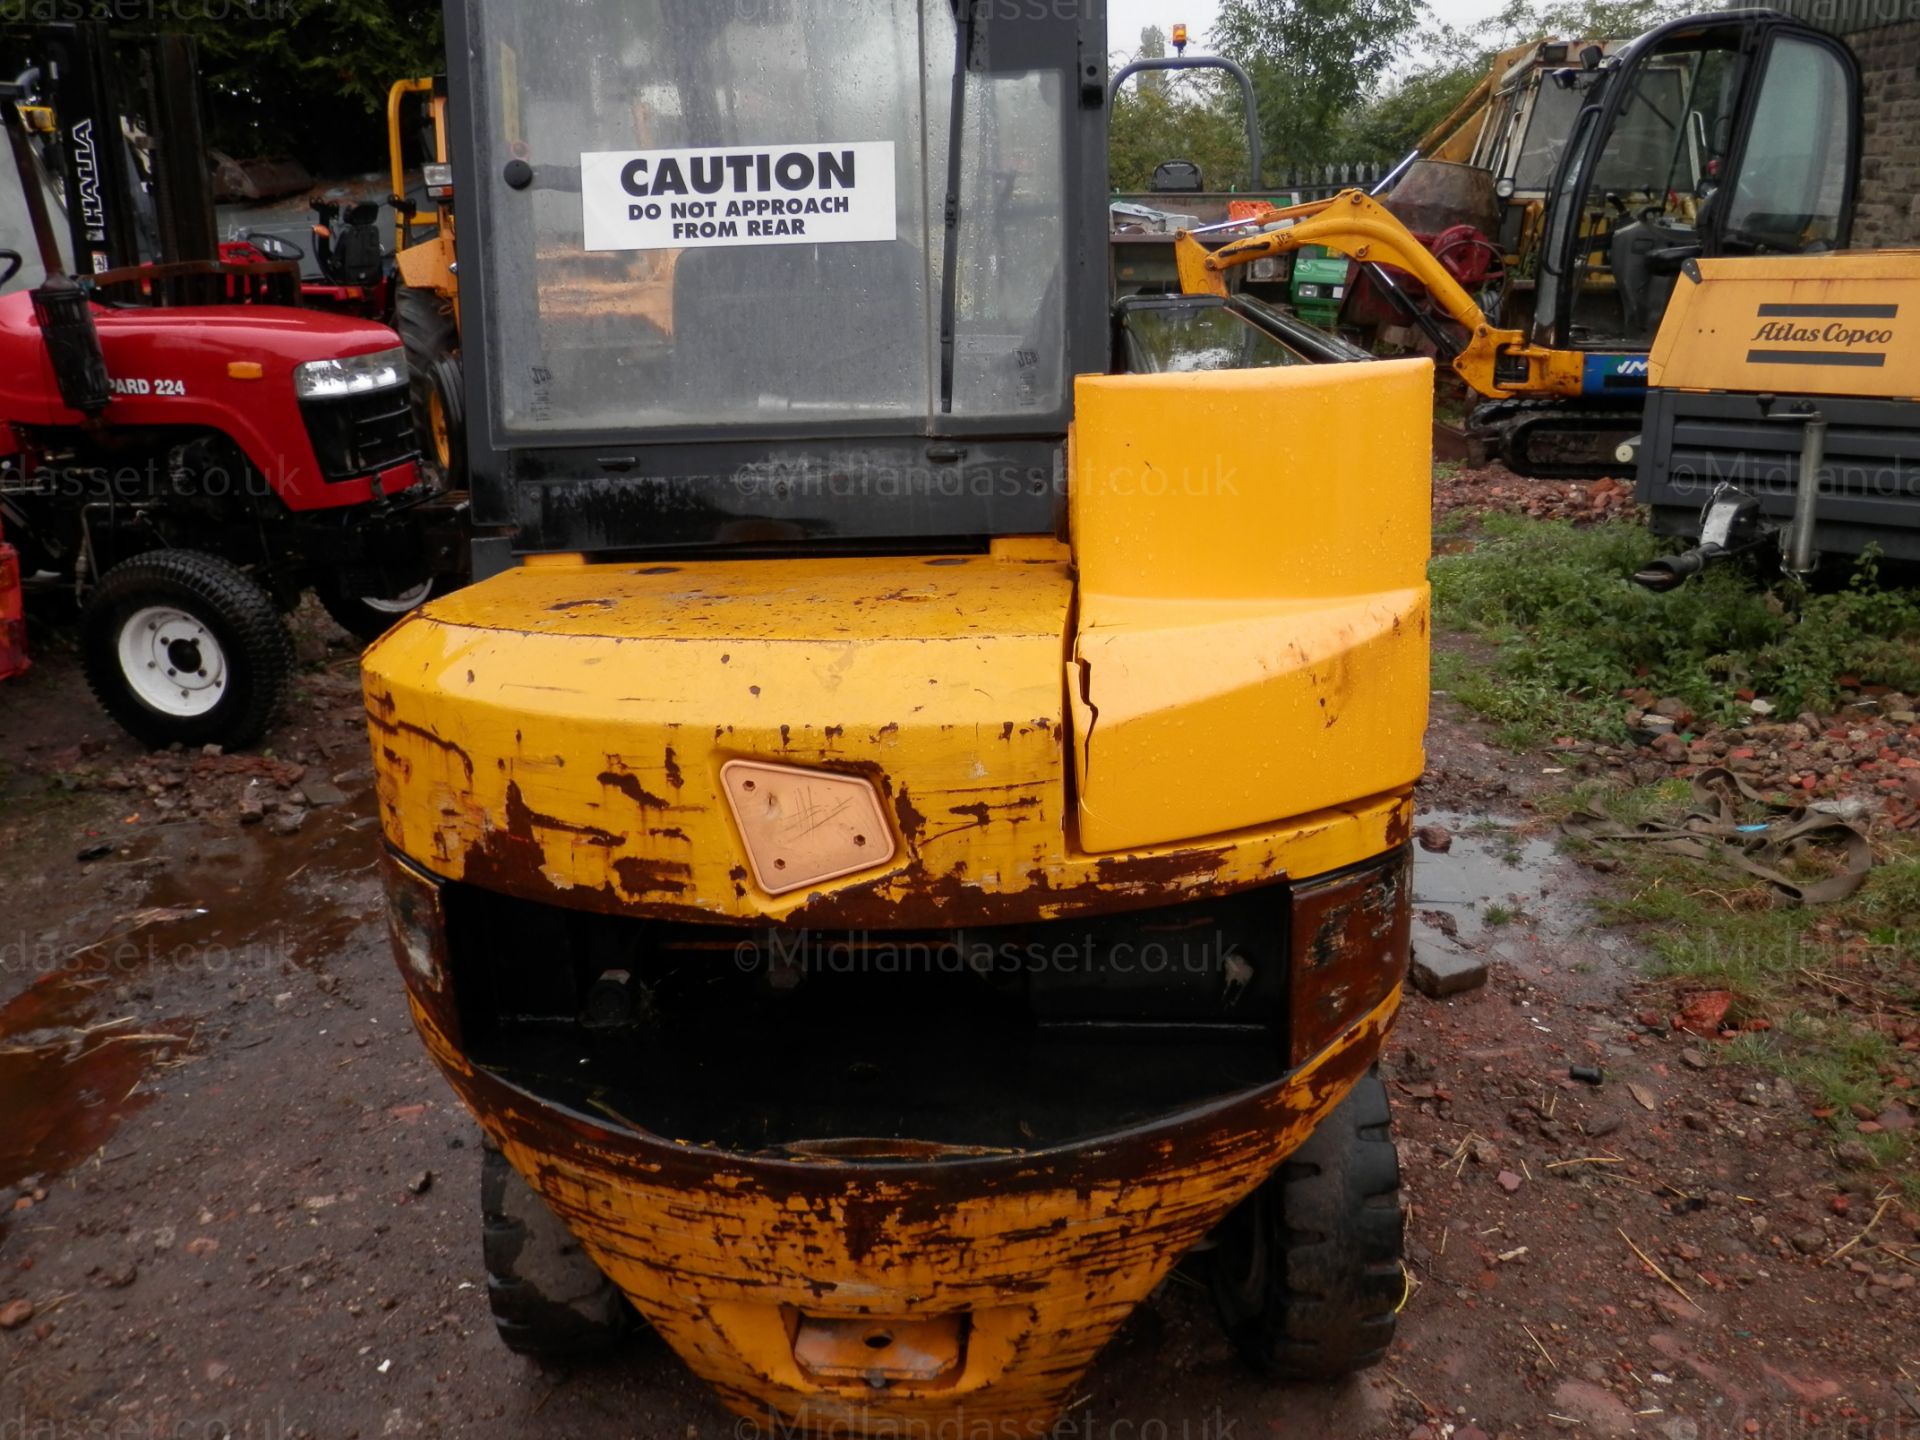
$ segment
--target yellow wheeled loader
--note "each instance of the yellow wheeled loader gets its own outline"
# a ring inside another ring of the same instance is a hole
[[[644,1321],[738,1414],[781,1432],[1044,1434],[1119,1324],[1192,1251],[1239,1350],[1273,1376],[1333,1378],[1381,1357],[1404,1299],[1397,1169],[1377,1061],[1400,1002],[1408,956],[1409,838],[1427,702],[1431,363],[1330,361],[1327,338],[1244,296],[1113,295],[1107,253],[1105,8],[868,0],[712,8],[685,0],[460,0],[449,7],[448,110],[462,219],[461,322],[475,518],[504,537],[476,542],[476,583],[404,620],[364,658],[396,959],[427,1049],[484,1130],[483,1251],[501,1338],[536,1356],[607,1346]]]
[[[387,121],[392,203],[395,219],[394,251],[396,276],[392,322],[403,342],[409,362],[410,396],[423,451],[450,489],[466,488],[466,428],[461,350],[456,223],[444,76],[397,80],[388,92]],[[432,205],[432,219],[423,219],[406,177],[417,166],[424,196]]]

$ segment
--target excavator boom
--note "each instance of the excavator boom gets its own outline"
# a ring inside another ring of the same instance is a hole
[[[1585,356],[1579,352],[1554,350],[1529,343],[1520,331],[1495,328],[1473,297],[1393,213],[1364,191],[1351,188],[1327,199],[1286,207],[1265,206],[1246,223],[1281,226],[1226,243],[1212,252],[1190,231],[1176,237],[1176,257],[1183,294],[1227,294],[1227,271],[1260,259],[1288,254],[1308,245],[1323,245],[1362,263],[1391,265],[1408,273],[1423,284],[1448,321],[1465,333],[1464,341],[1433,331],[1445,359],[1468,386],[1490,400],[1532,397],[1576,397],[1582,393]]]

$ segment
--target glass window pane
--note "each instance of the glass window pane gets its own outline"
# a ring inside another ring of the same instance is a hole
[[[1062,406],[1065,378],[1063,270],[1065,239],[1061,77],[1055,72],[1018,75],[969,75],[965,105],[966,144],[960,193],[959,262],[956,291],[953,413],[957,415],[1048,413]],[[943,190],[936,214],[944,203],[944,173],[935,181]]]
[[[1839,58],[1822,45],[1785,36],[1775,42],[1769,54],[1746,152],[1727,204],[1726,238],[1776,250],[1795,251],[1837,244],[1847,170],[1851,123],[1845,70]]]
[[[1221,304],[1159,306],[1129,310],[1124,321],[1130,372],[1137,373],[1177,373],[1272,367],[1306,363],[1305,359]]]
[[[1544,191],[1550,183],[1579,109],[1585,102],[1585,91],[1556,83],[1545,76],[1537,89],[1528,119],[1526,132],[1512,177],[1518,191]]]
[[[497,406],[509,430],[530,432],[740,424],[779,429],[801,422],[898,419],[923,429],[935,386],[930,315],[936,313],[938,227],[929,224],[925,113],[947,108],[954,41],[951,7],[942,0],[792,0],[777,4],[713,7],[700,0],[565,0],[535,7],[512,0],[478,0],[474,41],[483,63],[477,103],[484,141],[481,170],[497,215],[484,276]],[[503,167],[517,157],[533,163],[535,186],[517,193],[497,183]],[[837,221],[855,226],[859,238],[810,239]],[[836,217],[830,203],[851,189],[858,213]],[[893,196],[875,223],[871,187]],[[656,225],[630,207],[662,207]]]
[[[1653,61],[1635,78],[1633,93],[1620,112],[1595,168],[1596,191],[1660,198],[1670,189],[1689,194],[1693,188],[1685,122],[1688,90],[1699,91],[1703,56],[1697,51],[1685,55]]]

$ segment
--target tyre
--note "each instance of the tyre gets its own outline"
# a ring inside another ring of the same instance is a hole
[[[82,657],[88,684],[107,713],[137,739],[150,746],[216,744],[235,749],[259,739],[281,701],[294,666],[291,638],[271,595],[241,569],[224,559],[196,551],[170,548],[136,556],[107,571],[89,597],[82,612]]]
[[[1330,1380],[1369,1366],[1384,1357],[1393,1337],[1404,1285],[1398,1167],[1385,1088],[1376,1073],[1365,1076],[1280,1168],[1222,1222],[1207,1258],[1210,1285],[1222,1326],[1248,1363],[1274,1379]]]
[[[467,485],[467,454],[462,361],[457,354],[440,359],[431,370],[431,390],[426,404],[427,453],[439,467],[448,489],[465,489]]]
[[[396,296],[394,325],[404,344],[409,366],[410,401],[422,454],[440,473],[447,488],[462,489],[466,486],[466,453],[463,396],[458,358],[460,341],[451,301],[428,289],[403,286]]]
[[[350,595],[333,574],[324,574],[314,578],[314,593],[327,613],[344,629],[364,643],[375,641],[402,618],[437,593],[433,581],[429,579],[390,597]]]
[[[546,1359],[582,1358],[607,1353],[632,1335],[641,1323],[618,1288],[601,1272],[570,1231],[504,1156],[489,1143],[483,1152],[481,1178],[483,1246],[491,1311],[501,1340],[516,1353]]]

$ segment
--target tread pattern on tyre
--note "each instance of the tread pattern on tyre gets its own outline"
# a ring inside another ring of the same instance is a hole
[[[328,615],[345,631],[365,646],[376,641],[411,612],[395,613],[375,610],[360,597],[346,593],[335,574],[324,572],[315,576],[312,587],[314,595]],[[436,587],[429,597],[438,592]]]
[[[460,350],[460,341],[452,303],[432,290],[416,287],[401,287],[396,296],[394,326],[405,348],[409,367],[409,396],[422,458],[433,460],[431,436],[428,421],[428,404],[436,383],[437,365]],[[450,474],[443,478],[455,489],[464,484],[464,477]]]
[[[579,1358],[602,1354],[616,1347],[638,1324],[625,1296],[597,1267],[572,1234],[499,1150],[488,1146],[483,1155],[481,1181],[483,1251],[490,1308],[501,1340],[516,1353],[546,1359]]]
[[[217,743],[232,749],[252,743],[263,734],[284,696],[295,662],[292,640],[273,597],[244,571],[222,557],[187,549],[162,549],[135,556],[108,570],[88,598],[82,620],[83,669],[90,689],[107,714],[147,746]],[[166,717],[137,699],[121,671],[116,648],[121,620],[127,613],[154,603],[173,604],[199,615],[216,634],[227,656],[229,683],[223,699],[203,716]]]
[[[1262,1302],[1250,1310],[1227,1298],[1216,1278],[1215,1293],[1229,1336],[1254,1367],[1274,1378],[1328,1380],[1368,1367],[1383,1358],[1393,1339],[1404,1282],[1401,1264],[1403,1233],[1397,1154],[1392,1141],[1386,1092],[1377,1075],[1366,1075],[1248,1202],[1253,1224],[1267,1230]],[[1231,1256],[1216,1251],[1216,1264],[1234,1264]]]

